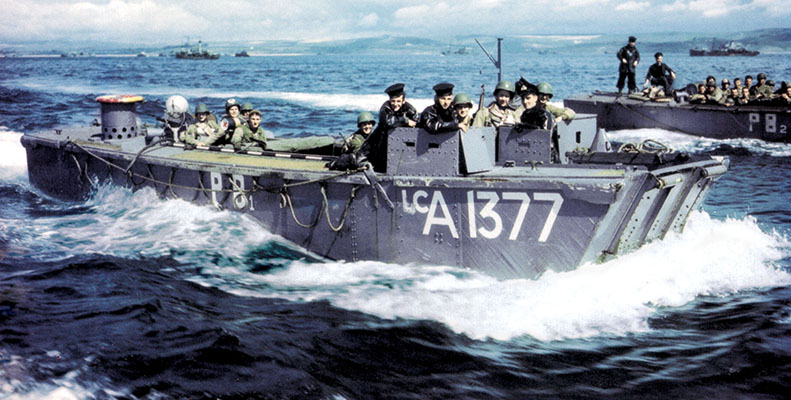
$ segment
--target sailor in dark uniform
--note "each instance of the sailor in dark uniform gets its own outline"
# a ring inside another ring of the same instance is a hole
[[[389,98],[380,108],[379,115],[379,125],[365,142],[360,151],[371,163],[376,171],[384,171],[386,166],[387,144],[389,132],[393,129],[399,127],[416,127],[419,117],[417,111],[414,106],[405,101],[404,83],[395,83],[384,90],[388,94]]]
[[[379,112],[379,124],[380,130],[384,130],[388,131],[393,128],[398,127],[415,127],[418,121],[418,114],[416,108],[409,103],[405,101],[404,83],[397,83],[388,87],[385,91],[389,95],[389,100],[382,105]]]
[[[439,133],[456,131],[460,129],[466,132],[468,127],[466,123],[456,121],[453,108],[451,106],[453,98],[453,91],[454,85],[449,83],[444,82],[436,85],[432,88],[435,92],[434,100],[434,104],[426,108],[421,114],[419,126],[423,128],[430,133]]]
[[[670,96],[673,83],[676,77],[675,72],[668,65],[663,63],[663,52],[658,52],[654,55],[656,62],[650,66],[646,75],[646,81],[644,86],[652,85],[662,87],[666,96]]]
[[[639,52],[635,46],[636,38],[630,35],[628,44],[622,47],[617,53],[617,57],[619,60],[619,76],[617,86],[619,95],[622,92],[626,78],[628,77],[628,89],[630,94],[636,90],[635,71],[640,59]]]

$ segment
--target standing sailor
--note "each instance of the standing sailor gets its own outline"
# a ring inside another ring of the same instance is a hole
[[[636,40],[635,36],[629,36],[627,45],[623,46],[617,53],[617,57],[620,61],[619,68],[619,76],[617,84],[618,92],[619,96],[621,94],[624,86],[624,82],[628,76],[628,93],[630,94],[636,91],[635,72],[640,59],[639,52],[635,46]]]
[[[430,133],[439,133],[455,131],[459,129],[466,132],[467,128],[467,124],[456,122],[451,104],[453,99],[453,91],[454,85],[446,82],[442,82],[432,87],[435,92],[433,105],[429,106],[421,113],[419,126],[423,128]]]

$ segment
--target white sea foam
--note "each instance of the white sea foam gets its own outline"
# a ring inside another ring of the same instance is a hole
[[[149,96],[168,97],[174,95],[181,95],[189,100],[201,97],[215,98],[222,100],[233,97],[237,98],[274,99],[314,107],[330,109],[362,110],[377,111],[387,99],[387,94],[359,94],[300,92],[256,90],[237,90],[233,91],[199,88],[179,88],[163,86],[136,88],[126,86],[112,85],[97,86],[87,82],[82,82],[78,84],[70,84],[59,82],[47,82],[23,80],[15,83],[28,89],[45,91],[56,91],[60,93],[69,93],[85,95],[97,93],[133,93],[145,97]],[[433,98],[423,99],[410,97],[409,102],[420,110],[432,104]]]
[[[205,251],[216,252],[230,258],[242,256],[252,247],[265,243],[274,237],[251,218],[239,213],[217,210],[210,207],[193,204],[183,200],[162,201],[150,187],[136,192],[130,190],[108,185],[100,185],[94,196],[86,203],[90,210],[76,214],[37,218],[27,222],[29,226],[24,229],[20,227],[15,228],[25,247],[39,250],[33,257],[60,258],[76,254],[89,254],[93,253],[134,258],[138,256],[156,257],[170,255],[175,248],[180,253],[201,252]]]
[[[0,179],[7,180],[13,180],[22,178],[27,179],[27,168],[26,153],[24,148],[21,144],[20,140],[22,133],[6,130],[8,129],[0,125]]]
[[[790,242],[776,234],[763,232],[753,218],[720,221],[712,219],[706,213],[696,212],[692,216],[685,232],[648,245],[635,252],[603,264],[589,264],[571,272],[545,274],[536,280],[517,280],[499,281],[485,275],[456,268],[388,264],[375,262],[309,264],[295,261],[286,268],[266,274],[256,274],[235,270],[219,271],[212,284],[241,295],[285,298],[300,301],[327,300],[336,306],[387,318],[422,319],[440,321],[455,331],[477,339],[490,338],[506,340],[527,335],[543,341],[645,332],[649,330],[648,321],[661,308],[682,306],[701,296],[723,296],[745,290],[791,284],[791,273],[776,268],[774,264],[791,251]]]
[[[757,139],[727,139],[721,140],[699,137],[682,133],[655,128],[609,131],[608,135],[610,139],[622,143],[628,142],[639,143],[648,139],[654,139],[676,150],[691,152],[700,152],[716,150],[723,145],[746,149],[754,154],[782,157],[791,157],[791,144],[785,143],[768,142]]]

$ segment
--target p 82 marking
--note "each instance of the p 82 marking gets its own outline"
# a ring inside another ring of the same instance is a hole
[[[786,134],[788,131],[788,127],[784,124],[777,125],[777,115],[772,113],[764,114],[763,128],[766,133],[775,133]],[[748,113],[749,127],[749,131],[752,132],[754,131],[754,126],[758,125],[759,129],[762,122],[761,119],[761,114],[757,113]]]

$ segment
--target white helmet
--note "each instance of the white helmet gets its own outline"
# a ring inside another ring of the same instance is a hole
[[[175,95],[170,97],[166,101],[166,112],[170,114],[180,114],[187,113],[189,109],[189,105],[187,100],[183,97],[179,95]]]

